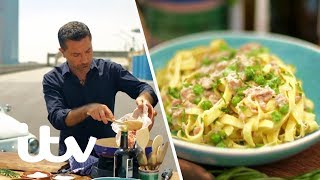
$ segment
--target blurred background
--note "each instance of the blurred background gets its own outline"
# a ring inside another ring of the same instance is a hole
[[[320,44],[319,39],[320,32],[319,17],[319,0],[229,0],[136,0],[147,41],[149,48],[163,41],[184,35],[203,31],[218,30],[249,31],[255,31],[263,33],[269,32],[287,35],[303,39],[316,44]]]
[[[21,122],[28,124],[30,133],[39,138],[39,127],[45,125],[51,127],[51,136],[59,136],[59,131],[53,128],[47,119],[47,112],[42,90],[42,83],[43,75],[54,67],[66,61],[59,52],[59,44],[57,35],[60,27],[70,21],[80,21],[86,24],[90,29],[92,36],[93,53],[95,58],[101,58],[108,59],[120,64],[138,78],[154,87],[150,70],[144,46],[145,42],[144,36],[141,30],[141,24],[136,6],[135,1],[120,0],[110,0],[106,1],[96,0],[70,0],[66,1],[62,0],[49,1],[37,0],[0,0],[0,107],[6,108],[8,103],[12,108],[7,114]],[[128,113],[131,113],[136,107],[135,101],[124,93],[120,92],[116,95],[115,112],[115,117],[119,118]],[[153,139],[156,135],[161,134],[164,138],[164,142],[168,141],[168,136],[159,105],[154,108],[158,112],[154,126],[151,132],[150,139]],[[173,154],[169,145],[168,152],[163,164],[161,171],[165,168],[172,168],[176,170]],[[53,154],[58,155],[58,144],[51,144],[51,150]],[[0,152],[2,147],[6,145],[6,139],[0,139]],[[1,127],[1,123],[6,123],[7,119],[0,118],[0,133],[4,131]]]
[[[108,58],[124,66],[126,69],[133,70],[132,62],[136,59],[140,59],[145,53],[143,43],[145,39],[143,35],[140,31],[140,21],[137,15],[134,19],[133,15],[136,11],[136,7],[134,2],[118,1],[113,0],[109,2],[96,0],[91,1],[83,0],[56,1],[46,2],[39,0],[21,1],[23,0],[0,0],[0,74],[50,66],[54,66],[63,63],[65,60],[58,51],[59,45],[57,38],[57,32],[61,26],[70,21],[78,20],[83,22],[88,25],[93,35],[93,40],[94,56],[98,58]],[[147,74],[142,78],[151,80],[151,74]]]

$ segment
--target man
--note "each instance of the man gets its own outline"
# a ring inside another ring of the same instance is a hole
[[[44,75],[43,82],[43,91],[48,113],[48,118],[50,122],[56,129],[60,130],[59,155],[63,155],[66,151],[66,146],[63,141],[68,137],[72,136],[76,139],[83,152],[91,135],[97,138],[114,137],[115,133],[112,130],[110,125],[115,118],[113,114],[114,110],[115,96],[118,91],[126,92],[131,98],[135,99],[138,108],[142,109],[144,104],[147,104],[149,116],[153,123],[154,113],[153,107],[157,104],[158,100],[156,95],[153,90],[148,84],[141,82],[137,79],[120,65],[108,60],[97,59],[93,59],[92,37],[89,28],[84,24],[80,22],[70,22],[59,28],[58,37],[60,46],[59,50],[67,60],[67,61]]]

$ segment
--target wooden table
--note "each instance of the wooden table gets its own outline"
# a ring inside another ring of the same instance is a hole
[[[91,180],[91,178],[87,176],[83,176],[75,175],[73,173],[73,175],[75,178],[75,180]],[[179,180],[179,176],[177,172],[173,172],[173,174],[170,180]],[[11,178],[3,176],[0,175],[0,179],[3,180],[11,180]],[[24,173],[20,171],[14,171],[20,174],[21,175]]]
[[[312,171],[313,170],[320,169],[320,142],[317,143],[306,150],[296,155],[290,157],[286,159],[280,161],[265,165],[252,167],[253,168],[260,171],[265,173],[270,176],[281,177],[285,178],[295,176]]]
[[[318,169],[320,169],[320,142],[319,142],[306,150],[296,155],[290,157],[286,159],[282,160],[269,164],[259,166],[255,166],[249,167],[260,171],[266,174],[271,177],[279,177],[286,178],[295,176],[309,172]],[[218,168],[213,166],[209,166],[205,165],[207,166],[202,166],[206,169],[211,170],[216,169]],[[219,166],[218,169],[220,169]]]
[[[28,163],[21,160],[17,153],[11,152],[0,152],[0,168],[13,170],[21,175],[22,175],[24,171],[35,171],[33,170],[40,171],[45,171],[53,173],[53,174],[59,170],[62,166],[66,164],[67,163],[53,163],[46,161],[45,160],[40,162],[34,163]],[[81,176],[72,174],[75,178],[75,180],[87,180],[91,179],[90,177],[86,176]],[[172,175],[171,180],[179,180],[179,177],[177,172],[173,172],[173,177]],[[0,175],[0,180],[9,180],[10,178],[3,176]],[[161,174],[158,175],[161,176]]]
[[[81,176],[72,174],[73,177],[74,175],[75,179],[73,180],[91,180],[91,178],[86,176]],[[11,178],[3,176],[0,175],[0,180],[11,180]],[[20,174],[21,175],[24,173],[21,171],[14,171]]]

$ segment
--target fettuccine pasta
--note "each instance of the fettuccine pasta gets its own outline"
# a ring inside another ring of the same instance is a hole
[[[293,141],[315,131],[319,128],[313,112],[314,106],[311,100],[306,97],[302,88],[302,82],[295,77],[294,73],[295,69],[291,66],[287,65],[275,55],[269,53],[268,49],[258,44],[252,43],[244,45],[237,50],[230,47],[222,40],[214,40],[207,46],[202,46],[187,50],[178,51],[165,68],[157,71],[157,79],[172,135],[183,140],[196,143],[207,144],[219,147],[240,148],[246,148],[277,145],[283,143]]]

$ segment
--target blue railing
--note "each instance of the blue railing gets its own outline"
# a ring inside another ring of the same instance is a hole
[[[152,77],[148,61],[146,55],[139,55],[137,56],[133,56],[132,59],[132,67],[133,75],[139,79],[150,80],[152,80]]]

